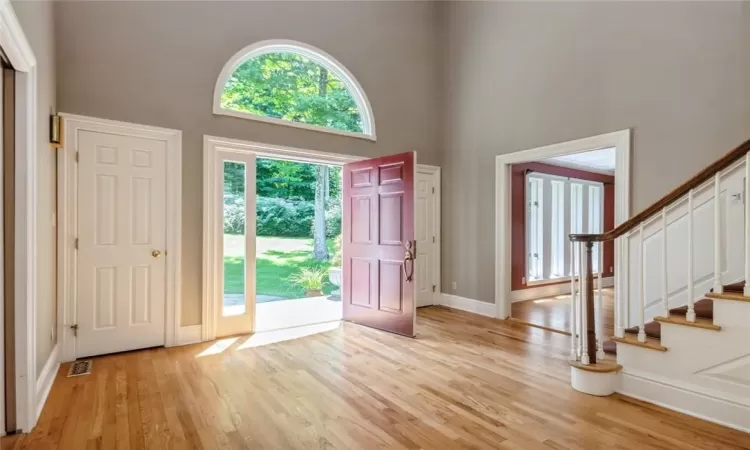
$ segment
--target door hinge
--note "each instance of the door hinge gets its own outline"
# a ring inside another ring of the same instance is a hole
[[[72,324],[74,325],[70,325],[70,327],[73,331],[74,335],[74,337],[77,337],[77,333],[79,326],[76,324]]]
[[[432,187],[432,194],[435,194],[435,187]]]
[[[78,250],[79,246],[79,240],[77,237],[74,242],[75,249]]]
[[[436,241],[436,239],[434,235],[432,238],[432,242],[435,243]]]
[[[432,285],[432,292],[436,292],[436,285]]]
[[[79,161],[79,153],[80,152],[76,151],[75,156],[75,162],[78,163]]]

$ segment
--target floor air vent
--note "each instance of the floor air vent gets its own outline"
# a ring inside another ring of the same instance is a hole
[[[85,375],[89,375],[91,372],[93,361],[91,360],[82,360],[73,362],[69,369],[67,377],[71,377]]]

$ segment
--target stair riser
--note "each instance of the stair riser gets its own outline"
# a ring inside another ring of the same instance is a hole
[[[735,326],[750,329],[750,302],[743,302],[728,300],[714,300],[714,323],[721,326],[724,330],[724,326]],[[746,343],[749,347],[750,343]]]

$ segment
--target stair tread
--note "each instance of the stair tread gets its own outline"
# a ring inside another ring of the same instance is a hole
[[[750,302],[750,297],[746,297],[739,293],[730,292],[726,292],[722,294],[709,293],[705,295],[712,299],[729,300],[746,302]]]
[[[585,365],[577,361],[568,361],[571,366],[581,370],[593,372],[604,373],[618,372],[622,370],[622,366],[613,361],[603,360],[605,361],[598,361],[594,364]]]
[[[613,337],[612,339],[614,342],[627,344],[664,352],[667,351],[667,348],[661,345],[660,340],[658,339],[647,337],[646,342],[642,343],[637,340],[637,336],[629,334],[626,334],[623,338]]]
[[[715,325],[711,319],[700,318],[696,318],[696,322],[690,322],[683,316],[671,316],[667,317],[658,316],[653,319],[660,323],[669,323],[674,324],[694,327],[717,331],[721,331],[721,326]]]

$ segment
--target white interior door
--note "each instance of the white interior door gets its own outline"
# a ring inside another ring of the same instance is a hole
[[[215,211],[216,229],[219,235],[217,249],[219,253],[220,272],[218,287],[222,302],[217,312],[216,323],[216,337],[253,332],[255,312],[256,236],[256,158],[254,154],[234,152],[218,151],[215,167],[216,171],[215,201],[219,208]],[[236,266],[238,262],[244,262],[241,272],[224,270]],[[226,223],[234,223],[231,233],[225,233]],[[232,289],[227,289],[231,282]],[[278,280],[282,284],[286,280]]]
[[[166,141],[90,131],[79,131],[78,200],[78,291],[76,307],[77,326],[76,357],[90,356],[164,345],[165,341],[166,201]]]
[[[416,271],[417,307],[428,306],[436,303],[434,299],[437,284],[436,253],[436,235],[435,212],[436,205],[435,184],[435,174],[417,171],[415,191],[415,238],[417,242],[417,264],[415,264]]]

